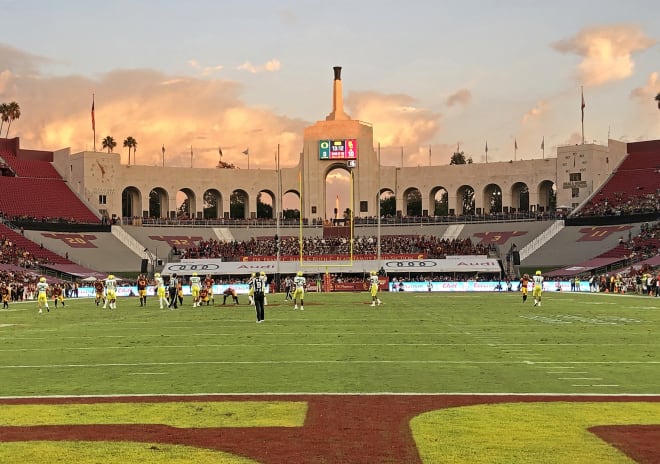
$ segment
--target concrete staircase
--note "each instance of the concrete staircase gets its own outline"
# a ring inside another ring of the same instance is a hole
[[[556,220],[551,226],[529,243],[521,249],[519,251],[520,258],[521,262],[524,260],[550,240],[558,234],[565,227],[564,220]]]

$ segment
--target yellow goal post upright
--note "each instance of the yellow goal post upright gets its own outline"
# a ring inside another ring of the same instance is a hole
[[[304,196],[302,176],[302,171],[299,171],[299,178],[300,204],[299,209],[300,213],[299,224],[299,263],[300,269],[313,269],[318,272],[321,267],[325,268],[326,279],[329,273],[329,268],[342,268],[353,267],[354,257],[354,210],[353,206],[354,194],[354,179],[353,170],[349,168],[349,179],[350,198],[349,202],[350,206],[349,211],[349,249],[348,264],[345,260],[332,264],[325,260],[322,264],[318,261],[305,261],[304,249],[303,222],[302,214],[303,212],[303,196]]]

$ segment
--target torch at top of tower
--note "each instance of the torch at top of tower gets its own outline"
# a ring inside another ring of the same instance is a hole
[[[344,112],[343,107],[343,101],[341,77],[341,68],[342,67],[338,66],[333,67],[334,72],[333,93],[333,102],[332,111],[326,118],[326,120],[351,120],[350,116]]]

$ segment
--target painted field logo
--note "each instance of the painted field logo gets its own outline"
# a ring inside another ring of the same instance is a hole
[[[73,248],[98,248],[92,241],[98,238],[94,235],[75,233],[42,233],[41,235],[44,237],[63,241],[66,244]]]
[[[180,462],[229,463],[432,463],[445,462],[473,464],[499,462],[615,463],[656,462],[660,446],[657,439],[660,428],[660,397],[590,397],[507,395],[319,395],[233,396],[15,399],[0,400],[0,463],[53,462],[59,459],[80,464],[96,462],[113,463],[137,462],[148,463]]]

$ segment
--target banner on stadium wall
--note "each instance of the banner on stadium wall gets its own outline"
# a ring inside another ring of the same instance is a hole
[[[180,276],[187,276],[197,271],[201,276],[207,274],[218,275],[244,275],[263,271],[270,275],[275,273],[286,274],[293,274],[300,270],[307,274],[322,273],[367,273],[378,270],[377,260],[334,261],[330,262],[310,261],[304,261],[301,266],[300,261],[257,261],[227,262],[217,259],[193,259],[174,263],[167,263],[161,272],[164,276],[175,273]],[[445,259],[381,259],[381,267],[388,273],[451,273],[455,272],[466,273],[501,273],[501,266],[497,259],[480,256],[452,256]]]
[[[248,284],[238,283],[236,284],[217,284],[213,285],[213,292],[214,296],[222,295],[225,290],[230,287],[234,289],[237,294],[247,294],[249,289]],[[117,288],[116,293],[118,297],[124,297],[137,296],[138,294],[137,286],[121,286]],[[79,298],[95,298],[95,289],[92,287],[80,287],[78,291]],[[147,286],[147,296],[156,296],[156,288],[153,286]],[[189,285],[185,285],[181,287],[185,296],[191,295],[191,289]],[[265,287],[265,294],[270,292],[269,286]]]
[[[425,259],[426,257],[425,253],[413,253],[409,254],[381,254],[381,260],[400,260],[421,259]],[[328,254],[326,255],[313,255],[305,256],[305,261],[346,261],[346,255],[332,254]],[[243,256],[240,261],[248,261],[252,262],[265,261],[277,261],[277,256]],[[372,261],[375,259],[374,255],[365,255],[361,254],[357,255],[353,254],[353,261]],[[281,262],[290,261],[299,262],[300,260],[299,256],[294,256],[288,255],[279,257]]]

